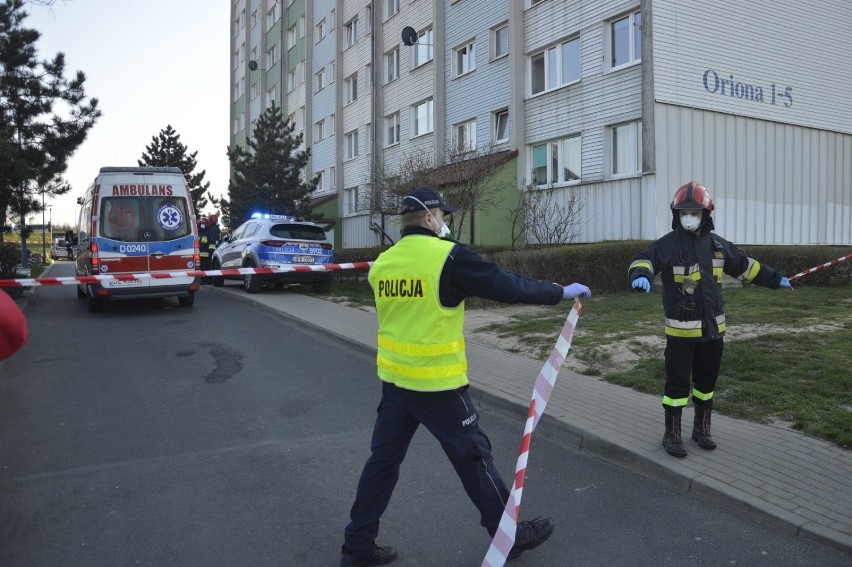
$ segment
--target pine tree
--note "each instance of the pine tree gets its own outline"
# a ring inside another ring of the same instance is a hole
[[[40,194],[54,196],[67,193],[71,189],[62,177],[67,168],[68,160],[85,139],[88,132],[101,113],[94,98],[86,99],[84,87],[85,75],[79,71],[70,79],[65,79],[65,58],[63,53],[57,53],[52,60],[38,61],[36,43],[41,34],[36,30],[21,26],[28,14],[23,9],[23,0],[8,0],[0,3],[0,153],[0,225],[5,225],[9,215],[19,218],[22,227],[27,214],[43,210]],[[26,263],[26,243],[22,241],[22,263]],[[60,109],[53,108],[59,101]]]
[[[253,212],[260,211],[294,216],[305,219],[320,218],[312,213],[308,203],[310,195],[316,188],[318,176],[306,182],[301,176],[309,160],[310,149],[299,150],[303,142],[303,134],[294,135],[295,124],[283,118],[280,108],[273,104],[259,117],[251,139],[247,140],[247,148],[236,146],[228,148],[227,152],[233,171],[229,187],[228,211],[230,215],[230,226],[237,226],[249,218]]]
[[[194,174],[197,163],[196,157],[198,152],[187,154],[187,146],[180,142],[180,135],[169,125],[165,128],[160,131],[158,136],[152,137],[152,142],[148,145],[140,160],[137,160],[139,166],[179,167],[183,173],[192,198],[195,210],[200,211],[209,203],[206,194],[211,182],[204,182],[206,169]]]

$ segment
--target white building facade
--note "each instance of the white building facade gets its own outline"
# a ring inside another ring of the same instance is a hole
[[[235,0],[233,4],[232,143],[241,143],[253,120],[274,98],[296,122],[304,111],[306,142],[313,152],[309,175],[323,174],[323,185],[316,195],[336,202],[334,227],[338,247],[366,247],[380,243],[370,191],[377,171],[390,172],[409,154],[430,149],[440,163],[448,147],[462,146],[517,151],[514,167],[518,191],[552,186],[561,204],[574,194],[584,203],[580,242],[656,238],[671,229],[670,199],[679,185],[694,179],[708,188],[716,204],[715,222],[718,233],[739,244],[852,244],[852,113],[844,99],[852,70],[852,48],[846,36],[852,27],[852,4],[842,0],[803,3],[792,0],[721,1],[700,3],[672,0],[301,0]],[[277,69],[295,70],[300,60],[308,72],[308,80],[290,86]],[[276,62],[268,54],[261,73],[248,69],[254,53],[266,54],[277,45],[283,52]],[[413,28],[419,42],[406,47],[400,37],[405,27]],[[391,235],[398,234],[398,224],[384,217],[383,224]],[[277,5],[281,22],[268,15]],[[308,22],[300,38],[299,17]]]

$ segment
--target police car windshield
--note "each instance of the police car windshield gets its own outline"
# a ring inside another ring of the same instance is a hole
[[[322,241],[326,240],[326,236],[323,230],[319,226],[291,224],[275,224],[270,229],[270,235],[277,238],[317,241]]]
[[[189,219],[186,199],[179,197],[122,196],[118,197],[107,197],[102,200],[102,211],[100,217],[100,235],[109,239],[126,242],[165,241],[174,240],[192,234]]]

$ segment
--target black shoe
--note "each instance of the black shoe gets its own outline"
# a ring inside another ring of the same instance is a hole
[[[553,520],[549,518],[542,519],[537,517],[535,520],[523,521],[517,526],[515,542],[511,550],[508,555],[507,559],[511,560],[521,555],[524,551],[533,549],[543,543],[550,537],[554,530],[555,524]]]
[[[387,546],[383,547],[375,545],[371,555],[364,557],[357,557],[343,550],[340,565],[342,567],[362,567],[387,564],[393,562],[397,557],[397,552],[393,547]]]
[[[668,454],[678,458],[683,458],[687,456],[687,452],[683,445],[682,439],[680,435],[677,435],[673,432],[667,431],[664,435],[662,442],[662,444]]]

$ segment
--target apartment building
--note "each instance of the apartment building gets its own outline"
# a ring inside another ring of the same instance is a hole
[[[396,238],[399,220],[377,211],[373,190],[377,176],[391,175],[409,155],[432,151],[439,165],[453,150],[474,149],[506,155],[502,175],[514,181],[500,208],[478,211],[476,227],[456,236],[488,245],[509,242],[506,209],[516,204],[522,191],[553,189],[559,207],[575,196],[583,205],[578,242],[654,238],[670,230],[669,201],[677,186],[692,179],[707,185],[716,203],[716,230],[742,244],[852,244],[852,118],[836,78],[852,76],[852,51],[843,34],[852,26],[852,6],[842,0],[827,0],[813,7],[793,0],[720,1],[708,4],[653,0],[320,0],[235,0],[233,4],[232,143],[241,144],[261,111],[274,99],[304,132],[313,156],[307,174],[323,176],[314,200],[328,219],[337,247],[367,247],[381,242],[373,222]],[[403,28],[413,29],[418,41],[408,46],[401,40]]]

